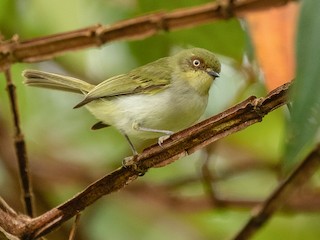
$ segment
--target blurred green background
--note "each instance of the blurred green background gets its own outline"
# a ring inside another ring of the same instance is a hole
[[[71,109],[82,99],[79,95],[43,89],[28,88],[22,84],[21,70],[30,68],[70,75],[95,83],[172,53],[182,48],[193,46],[207,49],[217,53],[223,65],[221,77],[214,83],[210,93],[210,100],[204,118],[211,116],[252,95],[265,96],[267,92],[262,74],[257,63],[245,20],[230,19],[215,22],[188,29],[160,34],[140,41],[116,42],[99,47],[68,53],[51,60],[35,64],[14,64],[11,69],[17,91],[22,127],[27,144],[38,215],[67,200],[95,180],[120,166],[122,159],[130,154],[130,150],[124,138],[113,127],[91,132],[90,127],[97,121],[84,109]],[[267,115],[262,122],[220,141],[205,149],[163,168],[153,169],[123,190],[103,198],[85,210],[82,216],[76,239],[100,240],[105,239],[193,239],[230,239],[242,227],[250,216],[251,208],[236,203],[238,199],[248,203],[265,199],[277,185],[280,171],[284,164],[281,160],[285,147],[286,119],[289,113],[284,107]],[[17,33],[22,40],[78,29],[98,23],[109,24],[159,10],[170,11],[179,8],[199,5],[210,1],[198,0],[194,1],[102,0],[91,1],[87,0],[49,1],[36,0],[28,1],[1,0],[0,5],[0,32],[7,40]],[[4,77],[1,73],[0,78],[0,194],[15,210],[22,211],[16,161],[13,151],[13,127]],[[252,239],[259,240],[269,239],[318,240],[320,235],[320,216],[315,210],[294,210],[278,212]],[[230,200],[231,204],[220,207],[213,206],[201,173],[204,167],[208,168],[214,177],[213,186],[218,197]],[[48,239],[66,239],[71,221],[62,228],[48,235]],[[319,175],[311,184],[317,186]]]

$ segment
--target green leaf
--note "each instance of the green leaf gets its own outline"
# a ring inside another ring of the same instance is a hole
[[[314,145],[316,134],[319,129],[320,119],[320,50],[319,46],[320,32],[320,17],[319,13],[320,7],[320,1],[306,0],[302,2],[299,23],[298,22],[297,49],[297,71],[292,93],[293,108],[291,114],[291,119],[288,125],[288,142],[285,153],[285,168],[287,169],[303,158],[310,148]]]

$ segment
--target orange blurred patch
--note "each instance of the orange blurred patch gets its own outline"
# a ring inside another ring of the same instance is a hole
[[[254,45],[257,58],[265,76],[266,85],[269,91],[293,79],[295,72],[295,35],[297,19],[297,15],[299,7],[298,3],[292,3],[284,6],[285,7],[270,9],[271,10],[250,13],[245,16],[250,28],[250,32]]]

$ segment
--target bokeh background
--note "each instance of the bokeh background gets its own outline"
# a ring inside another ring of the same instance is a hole
[[[226,20],[222,20],[187,29],[163,33],[143,40],[114,42],[100,47],[70,52],[50,60],[34,64],[14,64],[11,69],[16,86],[22,126],[27,145],[37,214],[45,212],[70,198],[91,183],[121,165],[122,159],[130,154],[130,149],[124,138],[113,127],[91,132],[90,127],[97,121],[84,109],[72,109],[81,99],[80,95],[27,87],[22,84],[21,70],[29,68],[65,74],[96,83],[114,75],[126,72],[133,68],[188,47],[201,47],[215,52],[223,64],[221,76],[212,86],[209,104],[203,119],[218,113],[252,95],[265,96],[269,91],[293,78],[295,70],[295,37],[299,12],[299,3],[290,3],[285,6]],[[229,239],[239,231],[249,217],[255,203],[264,200],[276,187],[285,164],[282,160],[286,142],[286,122],[289,111],[284,107],[267,115],[263,121],[243,131],[228,137],[206,148],[163,168],[153,169],[126,188],[101,199],[83,212],[76,239],[102,240],[107,239],[185,239]],[[23,40],[77,29],[97,24],[112,24],[118,21],[161,10],[170,11],[180,8],[195,6],[210,2],[203,0],[189,1],[112,0],[24,1],[1,0],[0,5],[0,31],[6,40],[16,34]],[[16,210],[22,212],[22,208],[16,160],[13,147],[13,126],[4,76],[0,74],[0,195]],[[320,215],[313,207],[303,209],[282,209],[252,238],[256,240],[299,239],[318,240],[320,235]],[[48,235],[48,239],[66,239],[70,230],[71,220],[58,230]],[[320,178],[316,175],[308,187],[315,191]],[[209,172],[212,181],[208,184],[204,177]],[[219,206],[217,199],[225,200]]]

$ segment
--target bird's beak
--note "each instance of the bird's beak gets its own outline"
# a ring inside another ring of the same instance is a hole
[[[219,73],[218,73],[210,68],[207,68],[206,71],[209,75],[215,78],[220,77]]]

